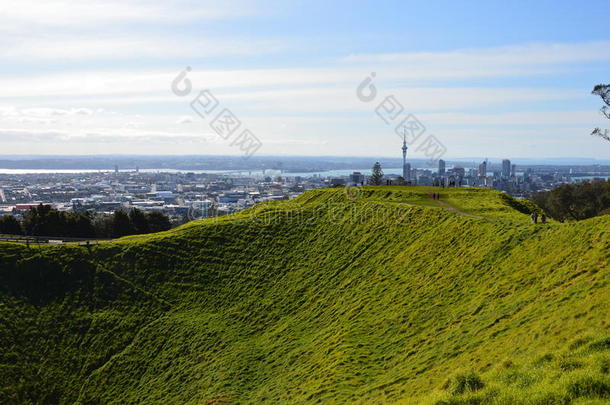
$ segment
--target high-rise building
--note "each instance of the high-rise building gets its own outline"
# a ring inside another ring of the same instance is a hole
[[[513,164],[511,166],[511,177],[515,177],[516,179],[516,166],[517,165]]]
[[[479,164],[479,177],[483,178],[487,176],[487,160],[486,160]]]
[[[458,177],[463,178],[465,177],[465,169],[459,166],[457,166],[453,168],[453,171]]]
[[[363,184],[365,180],[365,175],[360,172],[353,172],[350,176],[350,182],[356,185],[358,185]]]
[[[444,160],[440,159],[439,158],[438,165],[438,172],[439,176],[441,176],[445,174],[446,165]]]
[[[509,159],[506,159],[502,160],[502,169],[501,176],[506,179],[507,177],[508,179],[511,175],[511,163]]]

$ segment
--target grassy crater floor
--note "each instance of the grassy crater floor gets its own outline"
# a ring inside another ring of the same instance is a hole
[[[598,404],[610,402],[610,215],[575,223],[530,224],[528,213],[537,208],[494,191],[479,189],[435,189],[423,187],[360,187],[310,191],[291,201],[263,204],[229,216],[193,222],[172,231],[89,246],[30,246],[0,243],[0,404],[190,404],[257,403],[556,404]],[[432,192],[441,192],[441,203],[429,198]]]

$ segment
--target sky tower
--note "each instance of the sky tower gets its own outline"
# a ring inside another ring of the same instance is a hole
[[[406,160],[407,150],[408,148],[406,142],[406,129],[404,129],[403,132],[403,143],[402,147],[403,163],[403,171],[402,178],[406,180],[410,179],[410,167],[407,166]]]

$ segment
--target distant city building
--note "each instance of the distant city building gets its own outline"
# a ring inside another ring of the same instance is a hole
[[[438,174],[441,176],[445,174],[446,166],[445,160],[439,159],[438,164]]]
[[[503,160],[502,161],[502,169],[501,176],[506,179],[510,177],[511,177],[511,162],[509,159],[505,159]]]
[[[458,176],[461,178],[464,178],[465,176],[465,169],[459,166],[457,166],[453,168],[453,172]]]
[[[479,164],[479,170],[478,168],[479,176],[479,177],[483,178],[487,176],[487,160]]]
[[[353,172],[350,176],[350,183],[357,185],[363,184],[365,181],[365,175],[360,172]]]
[[[162,212],[170,217],[172,223],[177,225],[194,218],[221,215],[243,209],[261,202],[291,199],[307,190],[341,184],[358,185],[366,181],[367,176],[359,172],[344,175],[328,174],[301,174],[293,176],[286,170],[284,175],[274,181],[272,177],[279,175],[279,170],[268,169],[264,176],[252,171],[249,177],[240,174],[218,174],[189,171],[184,173],[154,172],[143,170],[136,176],[131,169],[116,172],[112,170],[96,172],[60,174],[55,173],[23,174],[0,174],[0,215],[13,215],[21,220],[29,209],[43,203],[61,211],[89,212],[93,215],[108,215],[117,210],[129,210],[136,207],[145,212]],[[519,198],[526,198],[536,191],[552,189],[558,185],[596,178],[610,178],[610,165],[569,166],[553,165],[519,166],[519,176],[516,176],[516,165],[510,164],[510,177],[506,177],[506,163],[500,161],[491,166],[487,160],[465,170],[458,166],[447,167],[445,162],[439,162],[438,171],[430,168],[418,168],[412,163],[407,163],[405,154],[402,161],[394,161],[404,163],[401,171],[386,174],[386,179],[395,180],[402,173],[409,184],[452,187],[470,186],[494,188]]]

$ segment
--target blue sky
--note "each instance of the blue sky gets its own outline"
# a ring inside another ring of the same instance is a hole
[[[0,2],[0,152],[4,154],[97,154],[102,153],[239,154],[234,145],[210,129],[210,117],[201,118],[191,109],[190,102],[202,88],[211,90],[222,108],[228,108],[263,143],[259,154],[379,156],[400,155],[400,140],[394,133],[394,123],[387,125],[375,113],[375,108],[386,96],[394,96],[406,113],[414,114],[447,149],[446,157],[573,157],[610,158],[610,144],[588,135],[594,126],[610,127],[598,111],[602,101],[589,94],[595,83],[610,82],[610,39],[604,19],[610,12],[610,2],[526,1],[497,2],[481,1],[450,2],[370,1],[154,1],[114,0],[66,1],[12,0]],[[192,94],[180,98],[171,92],[171,82],[187,66],[191,67]],[[379,95],[371,104],[358,100],[355,88],[373,71]],[[409,154],[420,158],[417,145],[414,141]]]

